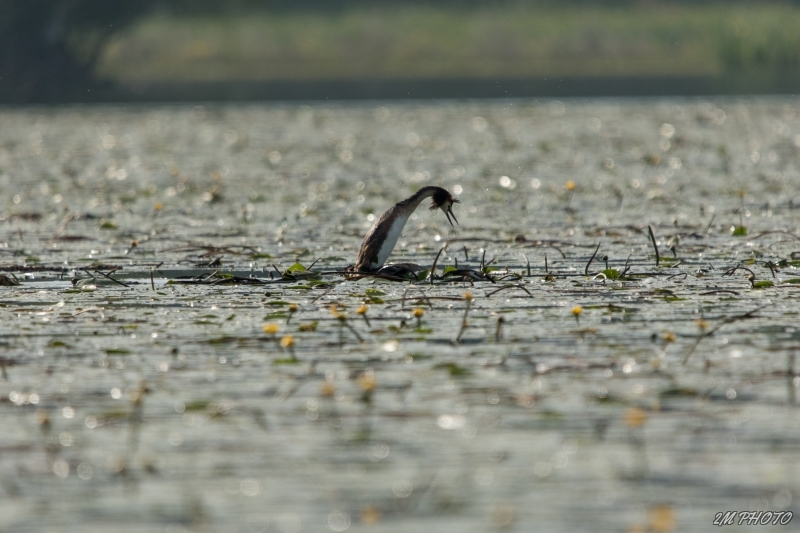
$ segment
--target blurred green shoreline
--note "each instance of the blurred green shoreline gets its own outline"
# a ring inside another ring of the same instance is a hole
[[[96,72],[100,78],[128,85],[200,83],[349,80],[520,79],[568,78],[675,77],[719,78],[729,76],[793,78],[800,70],[800,9],[780,4],[766,4],[757,6],[695,5],[640,7],[624,9],[590,7],[573,9],[537,9],[509,6],[489,9],[418,6],[357,8],[331,14],[311,11],[263,12],[217,17],[152,15],[112,37],[103,50]],[[80,35],[74,47],[81,49]]]
[[[86,97],[71,100],[76,103],[107,102],[131,103],[292,101],[395,100],[541,98],[669,97],[773,95],[795,95],[800,84],[800,75],[749,74],[723,74],[716,76],[632,76],[524,78],[520,79],[496,78],[361,79],[353,80],[192,81],[184,82],[113,83],[104,91],[87,93]]]

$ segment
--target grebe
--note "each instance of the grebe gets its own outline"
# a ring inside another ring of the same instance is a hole
[[[454,227],[453,220],[459,224],[452,210],[453,203],[460,203],[446,189],[436,186],[425,186],[411,196],[399,202],[384,213],[366,235],[359,251],[355,267],[356,272],[373,272],[382,268],[396,244],[406,223],[411,215],[425,198],[432,197],[430,210],[440,209],[444,212],[450,224]]]

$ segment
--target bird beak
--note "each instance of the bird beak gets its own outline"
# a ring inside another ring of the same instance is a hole
[[[455,220],[456,224],[458,224],[458,222],[452,210],[452,204],[451,204],[447,206],[446,210],[443,209],[447,217],[448,221],[451,225],[453,227],[454,227],[453,223],[450,219],[451,215],[454,221]]]

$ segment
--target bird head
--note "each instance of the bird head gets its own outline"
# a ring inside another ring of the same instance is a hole
[[[446,190],[442,188],[438,188],[432,196],[432,201],[430,207],[431,210],[440,209],[444,212],[449,222],[454,228],[453,219],[457,225],[458,222],[452,210],[453,204],[460,203],[458,199],[454,197]],[[453,220],[450,219],[451,215]]]

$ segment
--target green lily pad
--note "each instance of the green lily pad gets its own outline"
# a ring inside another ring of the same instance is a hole
[[[745,236],[749,233],[747,227],[743,226],[737,226],[732,229],[732,235],[735,236]]]
[[[378,289],[370,288],[365,290],[365,294],[368,296],[372,297],[379,296],[383,296],[387,294],[387,293]]]
[[[195,411],[203,411],[207,409],[211,404],[211,402],[207,400],[198,400],[185,404],[184,407],[186,412]]]
[[[303,265],[298,262],[296,262],[288,268],[285,272],[289,274],[291,274],[299,272],[304,272],[307,270]]]
[[[444,369],[448,371],[450,376],[459,377],[470,375],[471,373],[469,370],[454,363],[445,363],[434,366],[435,369]]]
[[[230,336],[221,336],[223,337],[218,337],[210,339],[204,342],[211,344],[225,344],[235,342],[239,340],[239,338]]]

